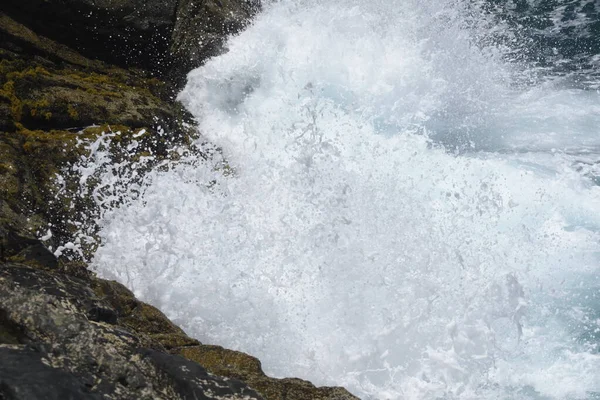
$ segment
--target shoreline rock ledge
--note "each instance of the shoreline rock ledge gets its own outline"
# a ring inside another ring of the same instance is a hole
[[[127,288],[116,282],[99,279],[86,267],[96,243],[82,244],[82,253],[74,254],[66,250],[57,258],[51,250],[72,240],[83,225],[91,238],[97,232],[95,202],[78,194],[79,177],[65,173],[78,160],[89,155],[83,143],[92,143],[104,132],[117,132],[107,144],[116,163],[152,154],[157,161],[178,159],[169,149],[174,144],[209,158],[192,144],[198,136],[191,117],[172,98],[185,79],[183,74],[223,50],[226,37],[247,25],[260,6],[248,0],[149,1],[131,0],[5,0],[0,11],[0,400],[61,399],[313,399],[348,400],[357,398],[341,387],[316,387],[309,382],[295,378],[277,379],[264,375],[259,360],[247,354],[199,342],[189,337],[156,308],[137,300]]]
[[[136,299],[130,291],[121,284],[92,277],[76,277],[60,271],[52,261],[51,252],[40,250],[37,243],[30,241],[20,252],[29,256],[20,262],[8,261],[0,263],[0,398],[8,400],[51,399],[253,399],[328,399],[335,400],[357,399],[342,388],[328,387],[318,388],[306,381],[292,378],[282,379],[270,378],[263,373],[259,360],[247,354],[212,345],[204,345],[186,335],[157,309]],[[13,237],[13,244],[21,239]]]

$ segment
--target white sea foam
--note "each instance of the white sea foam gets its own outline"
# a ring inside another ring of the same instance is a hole
[[[269,375],[308,378],[317,384],[344,385],[363,398],[400,399],[548,399],[593,398],[600,393],[599,313],[600,187],[593,185],[594,157],[580,153],[598,146],[598,94],[549,85],[517,88],[511,78],[524,68],[507,65],[498,47],[483,47],[476,11],[456,2],[371,2],[357,1],[284,1],[269,5],[249,29],[229,42],[230,51],[192,72],[180,98],[199,119],[201,132],[222,148],[233,175],[208,163],[187,161],[150,174],[126,206],[105,212],[101,221],[103,246],[97,252],[93,265],[102,276],[118,279],[165,312],[195,338],[258,355]]]

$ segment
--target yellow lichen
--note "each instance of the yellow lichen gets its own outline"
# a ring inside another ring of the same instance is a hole
[[[21,79],[28,77],[36,77],[40,75],[51,76],[51,73],[44,68],[40,66],[30,67],[24,70],[20,71],[13,71],[6,74],[7,78],[12,80]]]
[[[26,104],[29,107],[31,116],[36,116],[40,108],[49,106],[49,102],[45,99],[41,100],[23,100],[18,97],[15,86],[17,81],[27,78],[36,77],[40,75],[48,76],[51,74],[46,69],[40,66],[30,67],[20,71],[18,70],[14,70],[14,65],[10,64],[11,68],[10,72],[5,73],[6,82],[2,86],[0,90],[0,96],[7,98],[10,102],[10,108],[12,117],[15,122],[21,122],[23,115],[23,109]],[[2,67],[3,71],[8,69],[9,64],[5,63],[2,63]]]
[[[79,114],[77,110],[74,108],[72,104],[68,104],[67,107],[67,111],[69,115],[72,119],[76,119],[79,118]]]
[[[185,347],[199,345],[198,341],[187,336],[187,335],[179,333],[169,333],[167,334],[151,334],[150,338],[161,344],[166,349],[171,349],[181,347]]]
[[[42,115],[46,116],[46,114],[50,114],[51,117],[51,113],[41,110],[39,110],[44,108],[49,107],[50,103],[47,99],[43,99],[41,100],[24,102],[24,105],[26,105],[29,107],[31,116],[34,117],[39,114],[38,113],[39,111]],[[46,117],[47,120],[50,117]]]
[[[15,93],[14,84],[14,80],[9,80],[5,82],[0,91],[0,93],[3,97],[8,98],[11,104],[10,108],[12,117],[13,117],[14,121],[20,121],[22,114],[22,107],[23,107],[22,103]]]
[[[195,361],[202,365],[208,370],[217,374],[221,374],[234,371],[238,374],[243,375],[248,374],[263,375],[260,361],[256,358],[242,352],[230,350],[219,346],[211,345],[199,345],[178,349],[178,354],[193,361]]]

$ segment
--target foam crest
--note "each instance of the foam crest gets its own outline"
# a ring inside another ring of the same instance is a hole
[[[344,385],[363,398],[453,399],[510,398],[537,399],[590,398],[600,392],[598,342],[600,190],[575,168],[573,156],[562,153],[509,153],[464,151],[523,145],[493,133],[515,124],[521,127],[533,122],[523,113],[516,116],[506,113],[508,100],[525,94],[511,86],[512,67],[503,64],[501,50],[476,44],[478,11],[456,2],[304,2],[273,3],[247,31],[229,41],[230,51],[192,72],[180,98],[198,118],[202,133],[221,148],[233,174],[208,163],[184,162],[150,174],[140,195],[102,216],[102,244],[93,263],[100,274],[126,283],[143,299],[157,306],[199,340],[243,350],[259,357],[268,373],[278,376],[300,376],[319,384]]]

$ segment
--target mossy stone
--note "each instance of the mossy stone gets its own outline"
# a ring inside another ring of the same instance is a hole
[[[212,373],[241,380],[247,383],[267,400],[302,400],[306,399],[321,400],[358,400],[345,389],[336,387],[316,387],[310,382],[294,378],[277,379],[266,376],[262,370],[260,361],[256,358],[242,352],[230,350],[219,346],[209,345],[200,345],[179,348],[171,351],[200,364]]]
[[[170,350],[176,348],[187,347],[192,346],[196,346],[200,344],[198,340],[190,338],[190,337],[182,333],[167,333],[165,334],[162,333],[158,334],[153,334],[149,335],[151,339],[161,344],[166,350]],[[186,358],[190,359],[189,357]]]
[[[201,366],[188,360],[147,346],[143,338],[115,323],[115,311],[91,290],[89,281],[14,263],[0,263],[0,392],[15,400],[36,399],[91,399],[160,399],[225,398],[233,400],[262,399],[243,383],[208,374]],[[83,389],[66,393],[64,389],[72,380]]]
[[[41,36],[4,14],[0,13],[0,113],[2,119],[0,133],[0,193],[12,211],[3,215],[24,214],[31,235],[44,234],[51,223],[53,236],[46,244],[55,247],[73,240],[80,224],[94,216],[96,204],[84,196],[59,195],[59,190],[72,194],[79,190],[78,176],[64,176],[65,169],[86,155],[85,147],[78,144],[94,142],[103,132],[121,132],[111,138],[109,151],[115,162],[134,161],[144,156],[168,157],[169,142],[190,142],[186,137],[192,133],[183,129],[181,106],[173,103],[163,82],[140,70],[126,70],[86,58],[66,47]],[[97,243],[84,243],[83,259],[90,259]],[[138,152],[132,154],[124,148],[135,139],[139,144]],[[156,125],[162,125],[171,135],[157,135]],[[62,189],[54,183],[58,174],[64,177]],[[64,259],[60,262],[68,263],[70,271],[77,261]],[[94,237],[95,228],[90,227],[89,236]],[[142,127],[148,132],[137,137]]]
[[[14,130],[14,125],[12,119],[11,102],[9,98],[2,95],[0,95],[0,131],[10,131]]]
[[[256,358],[242,352],[226,349],[220,346],[210,345],[198,345],[200,346],[186,347],[177,350],[177,353],[191,360],[196,361],[215,374],[231,376],[232,374],[236,374],[240,377],[244,377],[250,375],[264,375],[260,361]]]
[[[123,285],[115,281],[108,281],[100,279],[93,279],[92,286],[97,295],[109,303],[116,311],[119,317],[119,324],[136,332],[148,335],[184,335],[183,331],[169,320],[160,310],[148,304],[141,302],[135,298],[132,292]]]

